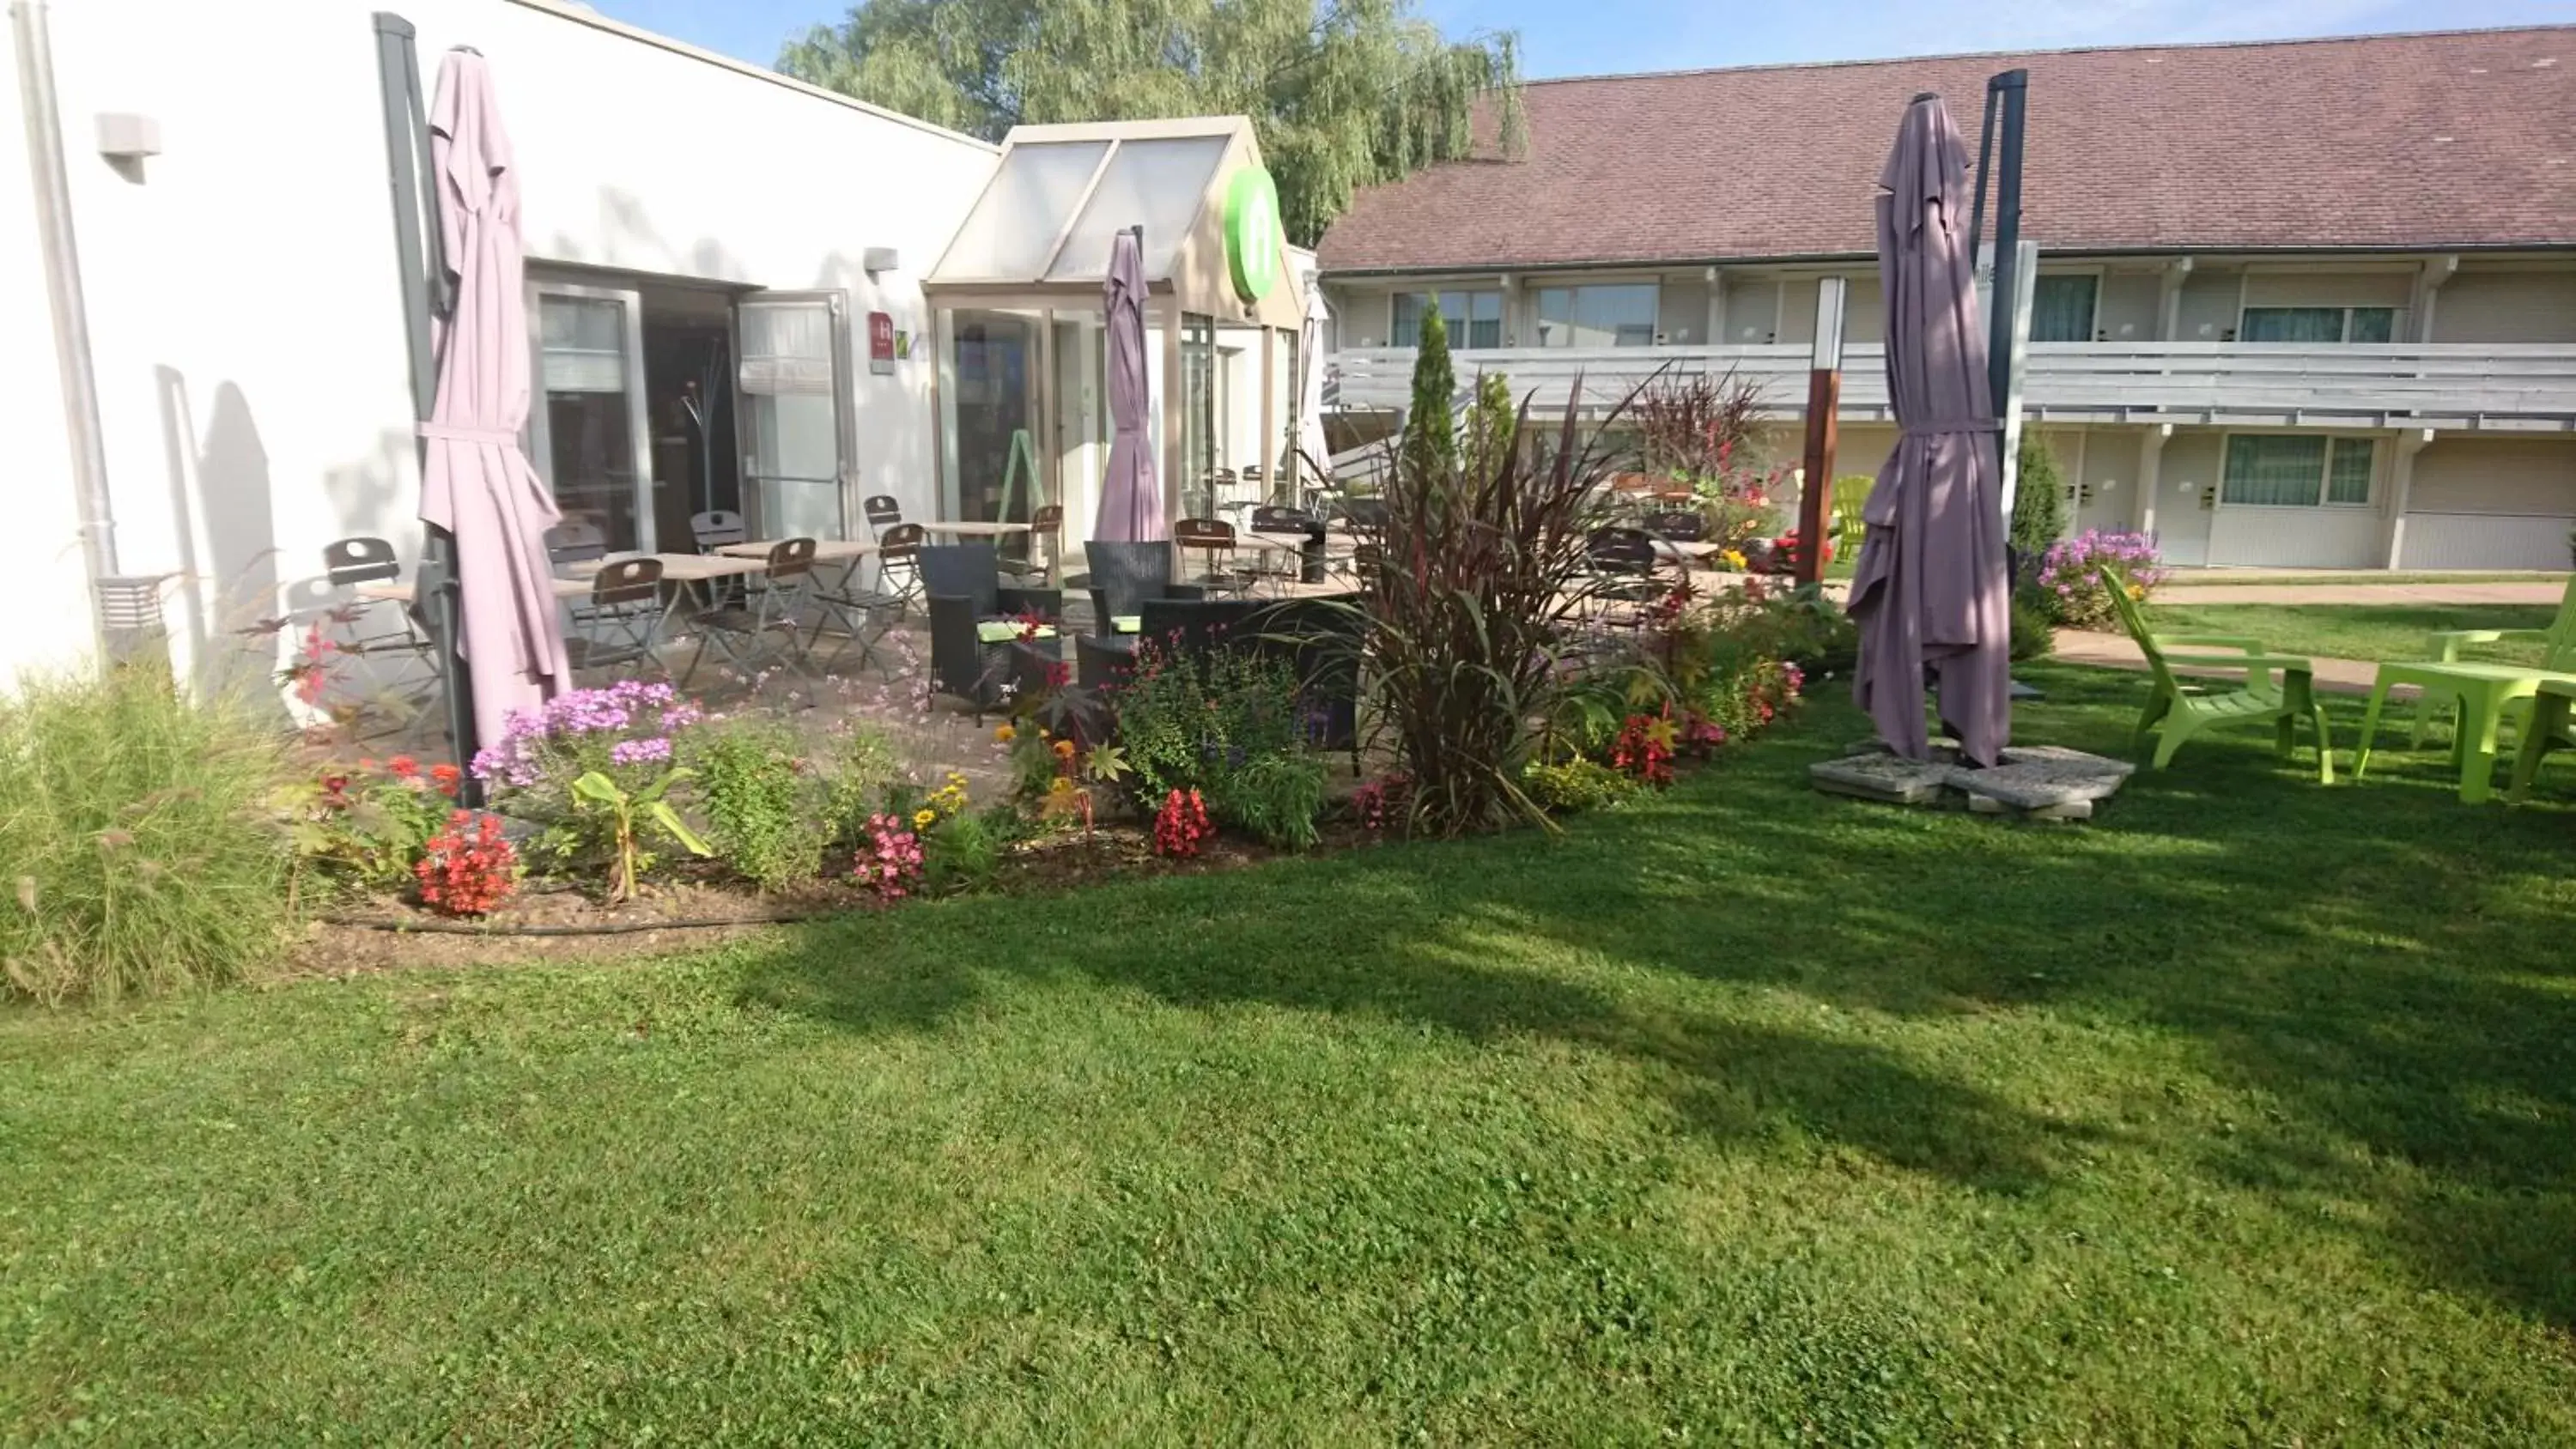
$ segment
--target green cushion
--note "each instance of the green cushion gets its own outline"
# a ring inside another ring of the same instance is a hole
[[[987,644],[1007,643],[1017,639],[1022,635],[1025,626],[1017,622],[1008,620],[980,621],[977,627],[979,642]],[[1037,628],[1036,637],[1040,639],[1051,639],[1057,636],[1054,626],[1042,625]]]

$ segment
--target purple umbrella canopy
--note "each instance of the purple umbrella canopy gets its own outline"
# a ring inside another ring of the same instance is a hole
[[[1147,287],[1143,272],[1141,241],[1133,231],[1122,231],[1115,237],[1104,288],[1109,414],[1114,435],[1093,535],[1103,541],[1148,541],[1164,538],[1167,533],[1154,463],[1146,437],[1148,395],[1145,314]]]
[[[460,588],[460,651],[467,662],[479,738],[487,745],[501,741],[511,713],[540,706],[571,679],[545,538],[562,516],[520,445],[531,402],[531,372],[517,175],[485,60],[469,52],[449,52],[442,63],[431,115],[433,173],[454,309],[437,330],[438,383],[431,418],[419,428],[425,441],[420,518],[455,536]]]
[[[1854,698],[1871,716],[1883,741],[1907,759],[1927,760],[1930,746],[1923,704],[1927,680],[1938,685],[1940,716],[1971,763],[1993,765],[2009,738],[2009,603],[1994,410],[1968,230],[1967,150],[1939,98],[1926,96],[1909,106],[1882,176],[1877,206],[1887,376],[1901,434],[1864,507],[1866,530],[1848,606],[1861,634]]]

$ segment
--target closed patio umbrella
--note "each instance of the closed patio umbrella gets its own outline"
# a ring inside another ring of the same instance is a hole
[[[501,741],[510,713],[541,705],[571,678],[544,535],[561,520],[553,499],[522,450],[520,437],[532,399],[517,175],[484,58],[457,50],[443,59],[431,113],[433,179],[454,307],[436,333],[438,381],[431,417],[420,429],[425,442],[420,517],[455,536],[459,579],[460,651],[467,663],[479,739],[487,746]]]
[[[1331,483],[1331,459],[1322,417],[1324,402],[1324,333],[1331,314],[1320,287],[1310,274],[1307,278],[1307,304],[1299,346],[1300,380],[1299,423],[1295,447],[1302,456],[1296,472],[1312,471],[1318,484]]]
[[[1929,743],[1923,705],[1927,678],[1938,685],[1941,718],[1971,763],[1993,765],[2009,738],[2008,666],[2009,608],[1987,341],[1975,293],[1965,148],[1940,99],[1926,95],[1909,106],[1881,180],[1877,219],[1886,326],[1885,367],[1901,433],[1865,505],[1866,530],[1848,606],[1861,631],[1854,695],[1888,746],[1909,759],[1928,759]]]
[[[1143,271],[1140,236],[1131,228],[1116,235],[1104,285],[1108,402],[1113,438],[1093,537],[1107,541],[1151,541],[1167,536],[1154,461],[1146,437],[1148,398],[1145,310],[1147,289]]]

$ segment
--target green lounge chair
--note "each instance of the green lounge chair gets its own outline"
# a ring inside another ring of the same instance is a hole
[[[2414,738],[2420,742],[2423,726],[2433,710],[2447,707],[2456,711],[2452,755],[2459,772],[2459,798],[2465,803],[2478,803],[2490,798],[2499,732],[2508,722],[2530,730],[2533,702],[2547,681],[2576,679],[2576,581],[2572,579],[2557,615],[2548,629],[2446,631],[2432,635],[2428,645],[2437,659],[2381,663],[2376,673],[2353,771],[2357,780],[2363,776],[2387,694],[2398,685],[2414,685],[2419,691]],[[2506,641],[2539,641],[2544,647],[2539,667],[2459,658],[2463,648]]]
[[[2231,724],[2272,724],[2278,752],[2285,760],[2294,753],[2296,724],[2304,718],[2314,730],[2320,783],[2333,783],[2332,745],[2324,713],[2314,694],[2312,663],[2306,659],[2269,655],[2258,641],[2236,636],[2156,634],[2150,631],[2120,577],[2105,566],[2098,574],[2115,603],[2124,627],[2143,654],[2153,678],[2153,692],[2134,733],[2133,748],[2142,748],[2151,731],[2159,736],[2151,767],[2162,770],[2186,740],[2206,729]],[[2175,670],[2241,672],[2244,682],[2235,688],[2215,691],[2199,684],[2187,689]],[[2171,653],[2167,650],[2227,650],[2233,653]]]
[[[2526,723],[2507,798],[2518,801],[2527,797],[2545,755],[2554,749],[2576,749],[2576,682],[2549,679],[2540,685],[2532,702],[2532,718]]]

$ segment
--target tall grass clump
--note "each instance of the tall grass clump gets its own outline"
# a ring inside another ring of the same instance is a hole
[[[0,700],[0,992],[46,1003],[105,1002],[235,981],[279,944],[290,919],[288,846],[270,811],[281,780],[283,739],[238,707],[197,703],[176,688],[165,671],[136,667],[90,675],[29,678]]]
[[[1376,541],[1384,552],[1364,607],[1375,728],[1407,778],[1411,830],[1448,836],[1546,816],[1521,786],[1546,721],[1600,644],[1587,622],[1605,582],[1590,565],[1590,537],[1610,519],[1606,485],[1618,457],[1600,439],[1617,436],[1620,408],[1587,432],[1576,413],[1577,387],[1554,428],[1533,427],[1525,407],[1504,426],[1489,423],[1470,430],[1466,451],[1418,446],[1409,436],[1400,447]]]

